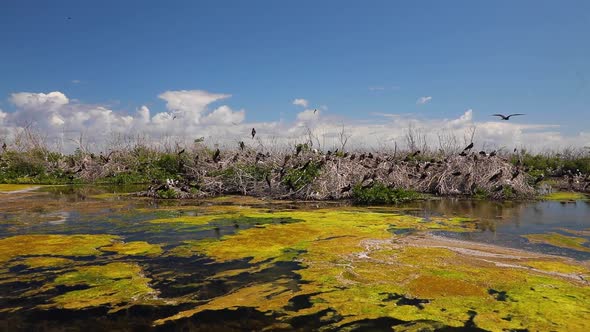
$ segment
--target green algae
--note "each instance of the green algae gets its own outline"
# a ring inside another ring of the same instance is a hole
[[[109,245],[119,237],[111,235],[92,235],[88,234],[70,235],[55,235],[39,234],[37,235],[19,235],[6,238],[0,240],[0,263],[4,262],[16,257],[25,256],[38,256],[42,255],[53,256],[88,256],[101,255],[102,253],[98,248]]]
[[[564,235],[557,233],[549,233],[545,234],[534,234],[522,235],[526,238],[533,243],[538,243],[547,244],[558,247],[575,250],[579,251],[590,252],[590,248],[583,245],[589,241],[584,238]]]
[[[148,243],[144,241],[135,241],[126,243],[122,242],[119,242],[100,248],[101,251],[115,252],[122,255],[135,256],[155,256],[161,254],[163,251],[160,245],[152,244]]]
[[[587,200],[588,198],[587,196],[582,193],[574,192],[554,192],[549,194],[542,197],[543,199],[547,200],[565,202],[581,200]]]
[[[104,305],[115,306],[122,303],[144,302],[153,298],[158,294],[149,285],[150,280],[143,275],[141,267],[136,264],[115,262],[110,264],[93,266],[84,266],[79,268],[74,271],[63,274],[56,278],[50,286],[87,286],[88,288],[79,290],[69,291],[52,299],[52,306],[68,309],[79,309]]]

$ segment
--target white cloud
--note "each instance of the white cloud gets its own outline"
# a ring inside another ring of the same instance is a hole
[[[308,109],[304,111],[297,114],[297,120],[302,122],[306,122],[310,121],[315,120],[319,117],[320,113],[320,110]]]
[[[419,104],[425,104],[431,101],[432,99],[432,97],[430,96],[423,96],[418,99],[416,103]]]
[[[230,107],[223,105],[216,109],[205,117],[203,119],[202,124],[211,124],[222,125],[237,124],[241,123],[245,117],[245,110],[236,111],[236,112],[232,111]]]
[[[294,105],[300,106],[305,108],[308,107],[309,103],[308,100],[301,98],[296,98],[298,99],[294,99],[293,104]]]
[[[206,106],[216,101],[231,97],[229,94],[218,94],[200,90],[182,90],[178,91],[167,91],[159,95],[158,97],[166,101],[166,108],[184,121],[190,121],[195,124],[199,124],[202,113],[206,110]]]
[[[481,122],[474,121],[476,110],[468,109],[449,119],[427,119],[411,114],[379,114],[363,119],[347,119],[339,116],[333,112],[326,116],[322,112],[324,108],[306,109],[298,113],[294,122],[273,121],[252,123],[246,121],[246,111],[241,109],[234,111],[229,105],[222,105],[210,110],[211,103],[227,98],[228,94],[217,94],[199,90],[166,91],[159,96],[166,102],[166,110],[156,112],[143,105],[130,114],[114,110],[107,106],[85,104],[69,98],[61,92],[41,93],[22,92],[13,94],[10,98],[15,107],[14,112],[0,112],[0,133],[10,133],[31,123],[51,140],[61,140],[67,151],[75,148],[73,140],[79,138],[82,132],[92,149],[101,150],[111,140],[113,133],[132,136],[140,134],[155,145],[166,142],[191,142],[197,137],[205,137],[207,142],[235,147],[236,141],[249,137],[250,129],[255,126],[260,138],[274,143],[291,145],[309,138],[307,130],[311,127],[321,146],[329,150],[338,145],[338,133],[344,128],[351,137],[348,147],[380,148],[393,146],[395,141],[400,148],[405,144],[405,134],[410,126],[422,134],[429,145],[434,148],[439,147],[438,136],[453,137],[462,145],[466,134],[471,128],[476,128],[475,138],[476,148],[505,148],[523,147],[539,149],[590,145],[590,133],[585,132],[574,135],[562,135],[558,126],[506,121],[491,119]]]
[[[14,93],[11,95],[10,100],[17,108],[25,110],[38,111],[44,112],[47,111],[52,111],[69,103],[69,99],[61,92],[54,91],[47,94],[43,93],[32,93],[28,92]]]

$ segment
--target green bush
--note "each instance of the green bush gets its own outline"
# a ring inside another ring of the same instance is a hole
[[[392,189],[381,183],[376,183],[371,186],[365,188],[360,184],[355,185],[353,188],[352,196],[355,203],[362,204],[393,204],[415,200],[420,198],[420,194],[414,191],[401,188]]]
[[[305,167],[297,168],[293,168],[287,171],[285,175],[282,180],[282,183],[295,190],[299,190],[305,186],[311,184],[316,177],[319,176],[321,170],[321,166],[319,162],[310,162],[303,166]]]

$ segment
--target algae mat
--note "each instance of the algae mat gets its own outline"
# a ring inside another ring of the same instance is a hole
[[[231,198],[188,202],[155,202],[122,195],[115,201],[103,198],[100,192],[56,193],[19,198],[20,207],[12,199],[10,208],[0,211],[0,328],[15,330],[62,329],[77,330],[364,330],[426,331],[443,329],[522,330],[590,330],[590,266],[575,255],[587,255],[588,226],[563,222],[555,227],[513,235],[525,248],[519,249],[448,238],[449,234],[469,238],[489,231],[489,215],[462,208],[438,209],[432,205],[366,208],[361,207],[318,205]],[[526,206],[511,206],[501,214],[515,215]],[[543,253],[544,247],[564,251],[562,257]],[[502,229],[503,220],[498,220],[494,230]],[[63,216],[57,224],[51,216]]]

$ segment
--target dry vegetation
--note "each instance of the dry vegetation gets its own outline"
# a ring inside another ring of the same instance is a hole
[[[114,144],[105,152],[92,152],[82,144],[71,155],[53,151],[43,144],[43,139],[29,130],[24,130],[0,150],[0,183],[145,183],[150,185],[143,195],[165,198],[185,198],[234,193],[283,199],[301,199],[324,200],[355,198],[358,202],[373,203],[388,203],[416,198],[415,192],[444,196],[451,195],[498,199],[530,198],[536,194],[535,187],[552,179],[553,186],[585,192],[590,189],[590,157],[587,150],[572,150],[546,155],[532,155],[523,150],[510,152],[463,150],[456,141],[448,137],[439,137],[440,147],[435,150],[429,149],[421,135],[410,128],[406,137],[406,149],[375,149],[370,151],[346,150],[348,137],[343,129],[339,139],[341,144],[333,151],[316,149],[320,144],[311,130],[305,142],[289,147],[266,146],[256,139],[236,143],[234,148],[220,149],[199,139],[190,144],[173,144],[154,148],[139,140]],[[472,141],[475,130],[465,140]]]

